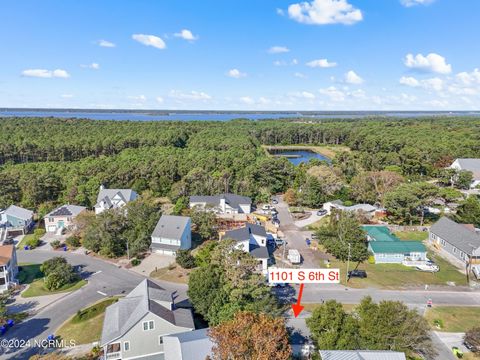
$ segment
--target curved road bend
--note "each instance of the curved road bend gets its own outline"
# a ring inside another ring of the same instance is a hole
[[[88,284],[78,290],[71,293],[44,308],[37,314],[28,320],[15,326],[2,337],[2,339],[39,340],[44,340],[51,334],[64,322],[79,310],[107,296],[127,294],[146,277],[118,267],[110,263],[84,255],[51,251],[17,251],[18,263],[40,263],[55,256],[64,256],[70,264],[76,266],[81,266],[82,277],[88,280]],[[22,349],[10,349],[5,352],[4,348],[0,349],[0,359],[27,359],[32,355],[40,350],[39,348],[30,348],[26,347]],[[155,281],[169,291],[176,292],[176,303],[186,299],[187,286],[182,284],[175,284],[159,281]]]

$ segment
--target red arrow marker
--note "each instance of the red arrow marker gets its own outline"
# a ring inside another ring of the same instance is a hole
[[[293,304],[291,305],[294,313],[294,316],[297,317],[301,313],[304,308],[305,307],[301,305],[301,300],[303,292],[304,285],[302,282],[300,285],[299,293],[298,297],[297,304]]]

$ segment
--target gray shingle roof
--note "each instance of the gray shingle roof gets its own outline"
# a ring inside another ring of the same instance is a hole
[[[138,195],[137,194],[134,190],[130,189],[108,189],[104,188],[99,190],[99,192],[97,196],[97,206],[102,200],[104,201],[111,206],[111,199],[115,197],[117,195],[119,196],[126,202],[132,201],[136,199]]]
[[[214,206],[218,206],[220,203],[220,199],[224,198],[226,203],[230,205],[233,208],[239,208],[240,205],[251,204],[252,201],[249,197],[228,193],[221,194],[212,196],[190,196],[190,203],[205,203]]]
[[[157,224],[152,234],[152,237],[158,237],[163,238],[180,240],[183,233],[186,227],[188,226],[190,218],[184,216],[162,215]]]
[[[470,171],[474,174],[474,179],[479,180],[480,178],[480,159],[474,158],[461,158],[456,160],[459,164],[461,169],[464,170]]]
[[[208,356],[211,355],[213,344],[208,335],[208,329],[202,329],[198,330],[185,332],[167,336],[164,337],[164,349],[167,360],[170,354],[180,355],[181,360],[191,360],[204,359]],[[172,339],[176,340],[176,344],[170,341],[167,340]],[[180,350],[180,354],[176,353]]]
[[[454,246],[467,254],[472,255],[472,252],[480,247],[480,236],[474,232],[468,229],[464,226],[453,221],[446,217],[442,217],[430,228],[430,232],[438,236],[450,244]]]
[[[33,211],[14,205],[10,205],[5,211],[5,214],[16,218],[24,220],[28,220],[32,218],[33,216]]]
[[[146,314],[150,312],[177,326],[194,329],[193,318],[191,311],[187,309],[168,309],[157,302],[158,301],[173,303],[172,294],[161,287],[149,279],[145,279],[133,290],[124,298],[120,299],[117,303],[111,305],[106,309],[104,322],[102,332],[101,342],[102,346],[109,343],[125,334],[145,316]]]
[[[256,247],[254,247],[250,246],[250,253],[254,258],[261,259],[268,259],[269,257],[269,253],[267,247],[260,246]]]
[[[320,350],[320,356],[322,360],[406,360],[405,354],[400,352],[386,351],[370,351],[358,350],[354,351],[332,350]]]
[[[46,215],[45,216],[45,217],[66,216],[70,216],[74,217],[86,209],[86,207],[74,205],[64,205],[55,209]]]
[[[266,237],[267,235],[264,227],[259,225],[247,223],[245,227],[238,229],[227,231],[225,232],[224,239],[231,239],[237,241],[244,241],[250,239],[250,234],[254,234],[260,236]]]

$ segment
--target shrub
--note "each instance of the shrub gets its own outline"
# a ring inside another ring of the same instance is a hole
[[[176,261],[182,268],[186,269],[190,269],[195,267],[196,265],[195,259],[189,250],[178,250],[177,253],[176,257]]]
[[[27,240],[25,244],[31,248],[32,249],[33,249],[39,246],[40,243],[40,239],[38,237],[34,236]]]
[[[138,266],[141,262],[141,260],[137,258],[135,258],[130,261],[132,262],[130,262],[132,266]]]
[[[71,247],[78,247],[81,245],[80,238],[76,235],[72,235],[68,237],[65,242],[66,242],[67,245]]]
[[[368,258],[368,263],[371,264],[375,264],[375,257],[372,255],[371,254]]]
[[[61,245],[61,244],[60,240],[56,239],[56,240],[51,241],[50,246],[51,244],[52,248],[56,249],[60,247]]]
[[[40,270],[44,273],[45,277],[45,281],[44,285],[46,289],[51,290],[56,290],[67,284],[72,283],[80,278],[75,272],[72,266],[67,262],[65,258],[61,257],[55,257],[46,261],[41,265]]]
[[[34,230],[34,235],[39,238],[43,236],[44,234],[45,236],[45,229],[42,228],[38,228]]]

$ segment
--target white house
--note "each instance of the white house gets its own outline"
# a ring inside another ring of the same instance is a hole
[[[270,256],[267,245],[267,234],[265,228],[259,225],[247,223],[245,227],[225,232],[223,239],[230,239],[236,241],[235,247],[240,250],[250,253],[255,258],[261,261],[262,271],[266,273]]]
[[[97,215],[108,209],[115,209],[124,207],[127,203],[136,199],[138,195],[134,190],[130,189],[107,189],[101,184],[97,198],[97,202],[94,206],[95,212]]]
[[[64,205],[55,209],[49,213],[44,217],[45,226],[46,232],[53,233],[60,232],[64,230],[70,230],[74,228],[74,219],[82,212],[86,210],[86,207],[74,205]]]
[[[251,199],[248,197],[227,193],[211,196],[191,196],[189,203],[190,208],[210,209],[218,214],[224,215],[227,214],[251,214]]]
[[[208,329],[201,329],[182,333],[169,335],[164,337],[164,348],[165,360],[192,360],[205,359],[208,357],[212,357],[212,349],[214,345],[209,336],[208,335]]]
[[[133,290],[126,296],[115,303],[107,307],[104,320],[100,344],[104,353],[104,359],[109,360],[136,359],[164,359],[164,337],[170,335],[194,330],[193,316],[191,310],[176,307],[171,292],[167,291],[149,279],[145,279]]]
[[[476,188],[480,183],[480,159],[472,158],[459,158],[454,161],[450,166],[450,168],[458,170],[463,170],[472,172],[473,176],[473,180],[469,188]]]
[[[333,201],[327,202],[323,204],[323,209],[327,211],[327,215],[331,213],[332,209],[337,209],[343,211],[358,213],[362,213],[368,216],[374,216],[377,210],[381,210],[375,206],[368,204],[357,204],[350,206],[345,206],[341,200],[337,200]]]
[[[17,283],[18,268],[17,261],[16,250],[14,245],[4,245],[0,247],[0,292],[4,292]]]
[[[152,243],[151,244],[151,250],[160,253],[167,255],[176,256],[176,251],[181,249],[182,250],[191,249],[191,217],[167,215],[162,215],[157,224],[151,236]]]

